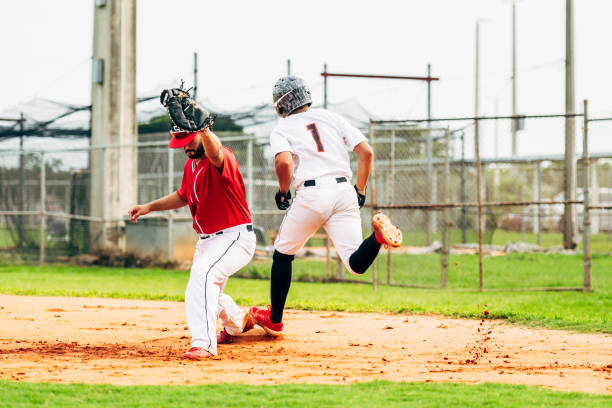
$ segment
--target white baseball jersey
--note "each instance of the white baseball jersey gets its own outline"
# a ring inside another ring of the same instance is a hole
[[[345,176],[349,181],[352,176],[348,152],[353,150],[355,146],[367,139],[364,135],[339,115],[324,109],[309,109],[304,112],[291,115],[281,119],[270,135],[271,150],[274,156],[281,152],[287,151],[292,153],[294,182],[296,189],[302,186],[305,180],[309,180],[327,176]]]
[[[298,191],[285,216],[274,244],[276,251],[289,255],[296,254],[319,228],[323,227],[329,235],[340,257],[348,270],[352,272],[348,259],[357,249],[362,241],[361,221],[356,192],[349,181],[352,175],[348,151],[352,151],[356,145],[366,140],[362,133],[337,114],[321,109],[310,109],[302,113],[294,114],[280,120],[270,137],[271,149],[274,155],[284,151],[291,151],[294,164],[294,185]],[[315,180],[315,186],[304,186],[305,180]],[[343,175],[346,179],[339,181]]]

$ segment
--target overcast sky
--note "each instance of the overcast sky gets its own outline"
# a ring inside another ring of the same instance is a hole
[[[425,75],[428,62],[441,81],[433,84],[433,116],[468,116],[474,113],[474,53],[475,22],[481,18],[481,114],[495,114],[496,100],[500,114],[511,114],[511,2],[507,0],[358,1],[347,0],[295,2],[285,1],[262,1],[140,0],[138,4],[137,92],[139,96],[158,94],[162,88],[177,85],[180,77],[193,84],[193,51],[199,52],[199,94],[223,109],[241,109],[270,100],[272,84],[287,71],[286,61],[291,58],[293,73],[305,78],[313,89],[315,102],[322,102],[322,67],[326,62],[330,72],[402,75]],[[2,91],[0,95],[0,112],[36,97],[78,104],[89,104],[94,0],[22,0],[2,3],[0,17]],[[518,111],[525,114],[564,113],[565,0],[524,0],[517,2]],[[583,98],[589,98],[591,116],[612,116],[612,56],[610,52],[612,0],[581,0],[575,2],[576,107],[581,110]],[[426,85],[420,82],[331,78],[329,84],[329,100],[333,103],[355,98],[374,115],[383,118],[413,118],[426,116]],[[545,122],[528,122],[519,139],[519,154],[530,154],[563,151],[563,120]],[[593,125],[593,144],[610,152],[612,145],[604,138],[612,136],[612,124]],[[509,151],[509,124],[500,124],[502,156]],[[493,153],[493,124],[484,127],[486,152]]]

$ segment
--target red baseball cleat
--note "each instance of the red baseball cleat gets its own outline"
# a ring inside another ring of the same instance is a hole
[[[194,360],[196,360],[208,358],[213,357],[213,354],[212,354],[206,350],[203,349],[198,347],[192,347],[189,351],[183,354],[183,358]]]
[[[255,324],[255,320],[251,316],[249,312],[248,311],[245,315],[243,322],[243,326],[242,333],[246,333],[247,332],[254,328]]]
[[[388,216],[379,212],[372,217],[372,225],[376,238],[379,243],[389,245],[392,247],[397,247],[401,246],[403,239],[401,231],[398,227],[392,224]]]
[[[229,344],[233,343],[234,337],[235,336],[230,335],[224,328],[217,336],[217,344]]]
[[[267,308],[262,308],[252,307],[249,311],[250,316],[252,317],[256,324],[262,327],[266,333],[274,337],[282,336],[283,322],[277,323],[271,323],[270,316],[271,307],[269,304]]]
[[[228,333],[225,327],[217,336],[217,344],[229,344],[233,343],[235,337]],[[247,311],[243,320],[242,328],[242,333],[245,333],[249,331],[254,328],[255,324],[254,320]]]

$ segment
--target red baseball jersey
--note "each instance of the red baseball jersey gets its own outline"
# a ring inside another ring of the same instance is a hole
[[[185,165],[181,186],[176,193],[182,198],[187,201],[193,218],[193,227],[198,234],[209,234],[238,225],[250,223],[251,219],[250,213],[247,203],[244,182],[236,159],[233,153],[229,148],[222,146],[224,156],[223,169],[217,169],[206,156],[196,165],[195,159],[188,159]]]

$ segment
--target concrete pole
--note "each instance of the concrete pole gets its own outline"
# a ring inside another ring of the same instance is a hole
[[[198,53],[194,51],[194,72],[193,77],[194,75],[193,97],[195,101],[197,101],[198,89]]]
[[[137,143],[136,100],[136,0],[107,0],[103,4],[94,6],[93,61],[103,68],[103,76],[96,82],[92,74],[91,99],[92,103],[91,122],[91,146],[130,144]],[[91,232],[93,246],[103,246],[112,245],[125,249],[125,236],[123,230],[125,216],[130,206],[137,202],[137,148],[123,148],[121,149],[109,149],[106,155],[100,154],[100,150],[94,150],[91,155],[91,204],[90,215],[102,218],[106,216],[109,221],[98,227],[92,225]]]
[[[566,0],[566,49],[565,72],[565,110],[566,114],[575,114],[574,88],[574,72],[573,49],[573,0]],[[575,134],[574,121],[574,117],[565,117],[565,162],[564,185],[564,194],[565,200],[575,200],[576,180]],[[564,204],[564,228],[563,235],[565,249],[573,249],[576,244],[574,239],[576,230],[575,223],[576,222],[574,205],[570,204]]]
[[[514,0],[512,3],[512,115],[515,116],[517,115],[517,103],[516,70],[516,4]],[[518,124],[517,119],[511,119],[512,145],[512,155],[513,157],[517,155],[517,136]]]

